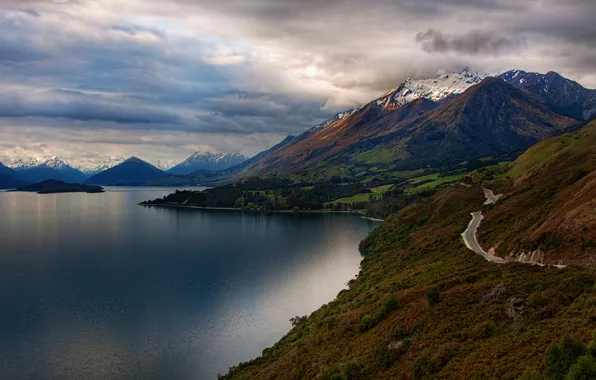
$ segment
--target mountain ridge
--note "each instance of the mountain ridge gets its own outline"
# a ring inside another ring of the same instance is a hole
[[[509,83],[533,94],[544,101],[545,105],[556,112],[579,120],[588,121],[596,116],[596,90],[585,88],[580,84],[572,80],[568,79],[553,71],[550,71],[545,74],[520,70],[513,70],[500,74],[499,77]]]

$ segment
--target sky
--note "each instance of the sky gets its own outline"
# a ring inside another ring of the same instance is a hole
[[[251,156],[275,144],[289,135],[296,135],[339,112],[373,100],[407,78],[431,77],[443,72],[458,71],[466,66],[489,74],[515,69],[542,72],[555,71],[590,88],[596,88],[596,0],[169,0],[0,0],[0,163],[19,157],[61,156],[77,166],[92,167],[111,157],[137,156],[150,161],[179,162],[195,151],[238,152]]]

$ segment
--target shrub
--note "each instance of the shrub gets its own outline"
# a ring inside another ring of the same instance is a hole
[[[323,367],[317,375],[316,379],[319,380],[343,380],[343,377],[339,374],[337,370],[327,367]]]
[[[362,370],[361,366],[357,363],[350,361],[345,364],[342,371],[343,378],[346,380],[358,380],[363,379]]]
[[[596,361],[590,356],[583,356],[578,359],[577,363],[572,366],[569,371],[565,377],[565,380],[588,380],[596,378]]]
[[[385,316],[399,309],[399,305],[397,301],[391,294],[388,294],[384,297],[382,306],[381,313],[384,317]]]
[[[425,297],[430,305],[432,306],[439,303],[440,301],[440,292],[438,288],[437,287],[433,287],[433,288],[428,289],[425,294]]]
[[[582,356],[586,353],[586,349],[582,341],[573,339],[573,338],[567,336],[560,342],[551,344],[547,350],[547,365],[546,374],[555,379],[564,379],[570,369],[578,360]]]

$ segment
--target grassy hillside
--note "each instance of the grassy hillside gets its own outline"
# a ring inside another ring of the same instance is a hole
[[[554,139],[570,142],[553,157],[534,158],[542,151],[539,145],[512,164],[508,179],[488,181],[509,167],[485,169],[470,178],[485,181],[485,185],[505,193],[505,198],[494,206],[483,206],[484,198],[479,183],[471,180],[464,186],[457,184],[405,208],[390,217],[361,244],[361,250],[366,253],[359,276],[333,301],[308,316],[294,319],[293,328],[281,341],[264,351],[261,357],[233,368],[224,379],[508,379],[517,379],[525,373],[525,379],[562,379],[579,357],[569,352],[585,353],[579,347],[589,343],[596,324],[596,275],[593,269],[596,246],[588,243],[594,234],[592,186],[596,175],[592,166],[593,152],[588,147],[595,129],[594,124],[579,132]],[[492,264],[477,256],[465,247],[460,236],[470,220],[469,212],[483,210],[486,217],[479,229],[482,243],[520,239],[519,244],[554,228],[564,245],[542,236],[543,249],[549,248],[557,253],[554,258],[576,263],[562,270],[519,263]],[[577,344],[557,343],[567,336],[573,336],[582,341]],[[591,366],[591,357],[585,357],[578,366]],[[545,224],[538,232],[533,226]],[[557,142],[547,141],[544,146],[551,146]],[[581,249],[584,255],[577,255],[576,249]]]
[[[519,258],[533,257],[537,260],[552,263],[560,261],[567,263],[590,261],[596,253],[593,249],[596,245],[596,121],[579,131],[549,139],[534,146],[516,160],[505,175],[511,179],[493,182],[488,185],[504,193],[504,197],[498,206],[486,214],[485,224],[478,235],[486,247],[495,247],[498,255]]]

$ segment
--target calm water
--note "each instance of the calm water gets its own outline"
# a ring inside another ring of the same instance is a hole
[[[331,300],[357,272],[361,258],[357,249],[358,243],[377,223],[342,214],[295,216],[288,214],[262,215],[258,214],[140,207],[137,202],[166,195],[172,189],[110,189],[106,194],[75,194],[41,195],[22,193],[0,193],[0,379],[87,380],[103,379],[178,380],[210,379],[240,361],[249,360],[283,336],[290,328],[289,317],[307,314]]]

